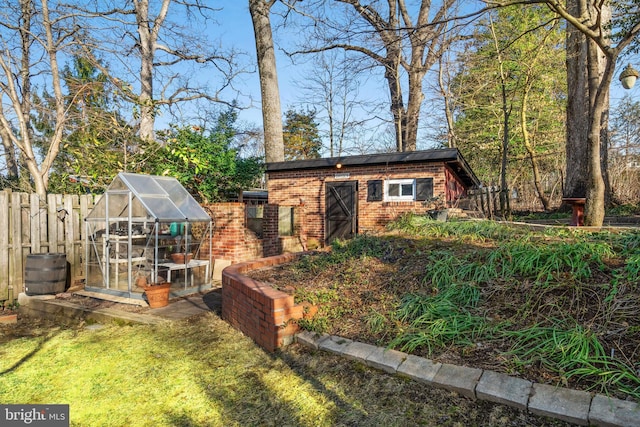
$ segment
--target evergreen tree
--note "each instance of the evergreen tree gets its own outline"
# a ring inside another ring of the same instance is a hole
[[[285,160],[295,160],[319,158],[322,144],[316,119],[316,110],[307,110],[306,112],[290,109],[285,113],[284,134],[284,146]]]
[[[156,143],[151,144],[147,143],[144,148],[140,147],[134,129],[126,123],[119,113],[118,99],[104,74],[83,57],[75,56],[71,66],[67,65],[61,73],[68,91],[66,96],[67,124],[68,132],[65,136],[60,152],[53,164],[48,191],[64,193],[100,192],[105,189],[119,171],[141,172],[146,170],[146,161],[152,152],[160,149]],[[46,134],[48,123],[45,116],[40,115],[34,122],[41,133]]]

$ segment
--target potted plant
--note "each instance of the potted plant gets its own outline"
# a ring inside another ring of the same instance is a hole
[[[11,301],[6,299],[0,306],[0,323],[7,324],[17,323],[17,318],[19,303],[15,300]]]
[[[171,282],[164,282],[154,283],[148,284],[143,287],[146,295],[148,304],[149,304],[150,308],[157,308],[164,307],[168,305]]]

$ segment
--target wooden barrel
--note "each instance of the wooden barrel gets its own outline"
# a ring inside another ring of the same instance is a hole
[[[67,269],[66,254],[52,253],[27,254],[25,269],[25,293],[30,296],[37,295],[57,294],[66,291]]]

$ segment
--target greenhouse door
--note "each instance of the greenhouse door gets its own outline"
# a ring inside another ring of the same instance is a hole
[[[326,231],[326,242],[329,243],[337,238],[352,238],[357,232],[357,181],[348,181],[346,182],[336,182],[326,183],[325,189]]]

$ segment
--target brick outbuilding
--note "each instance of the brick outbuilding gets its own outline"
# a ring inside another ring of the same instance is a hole
[[[455,207],[466,196],[467,190],[480,186],[480,182],[457,148],[352,156],[281,162],[267,164],[268,201],[269,205],[296,206],[295,213],[302,216],[300,234],[308,239],[315,238],[321,245],[341,236],[347,238],[359,233],[380,230],[390,221],[407,212],[425,212],[439,208]]]

